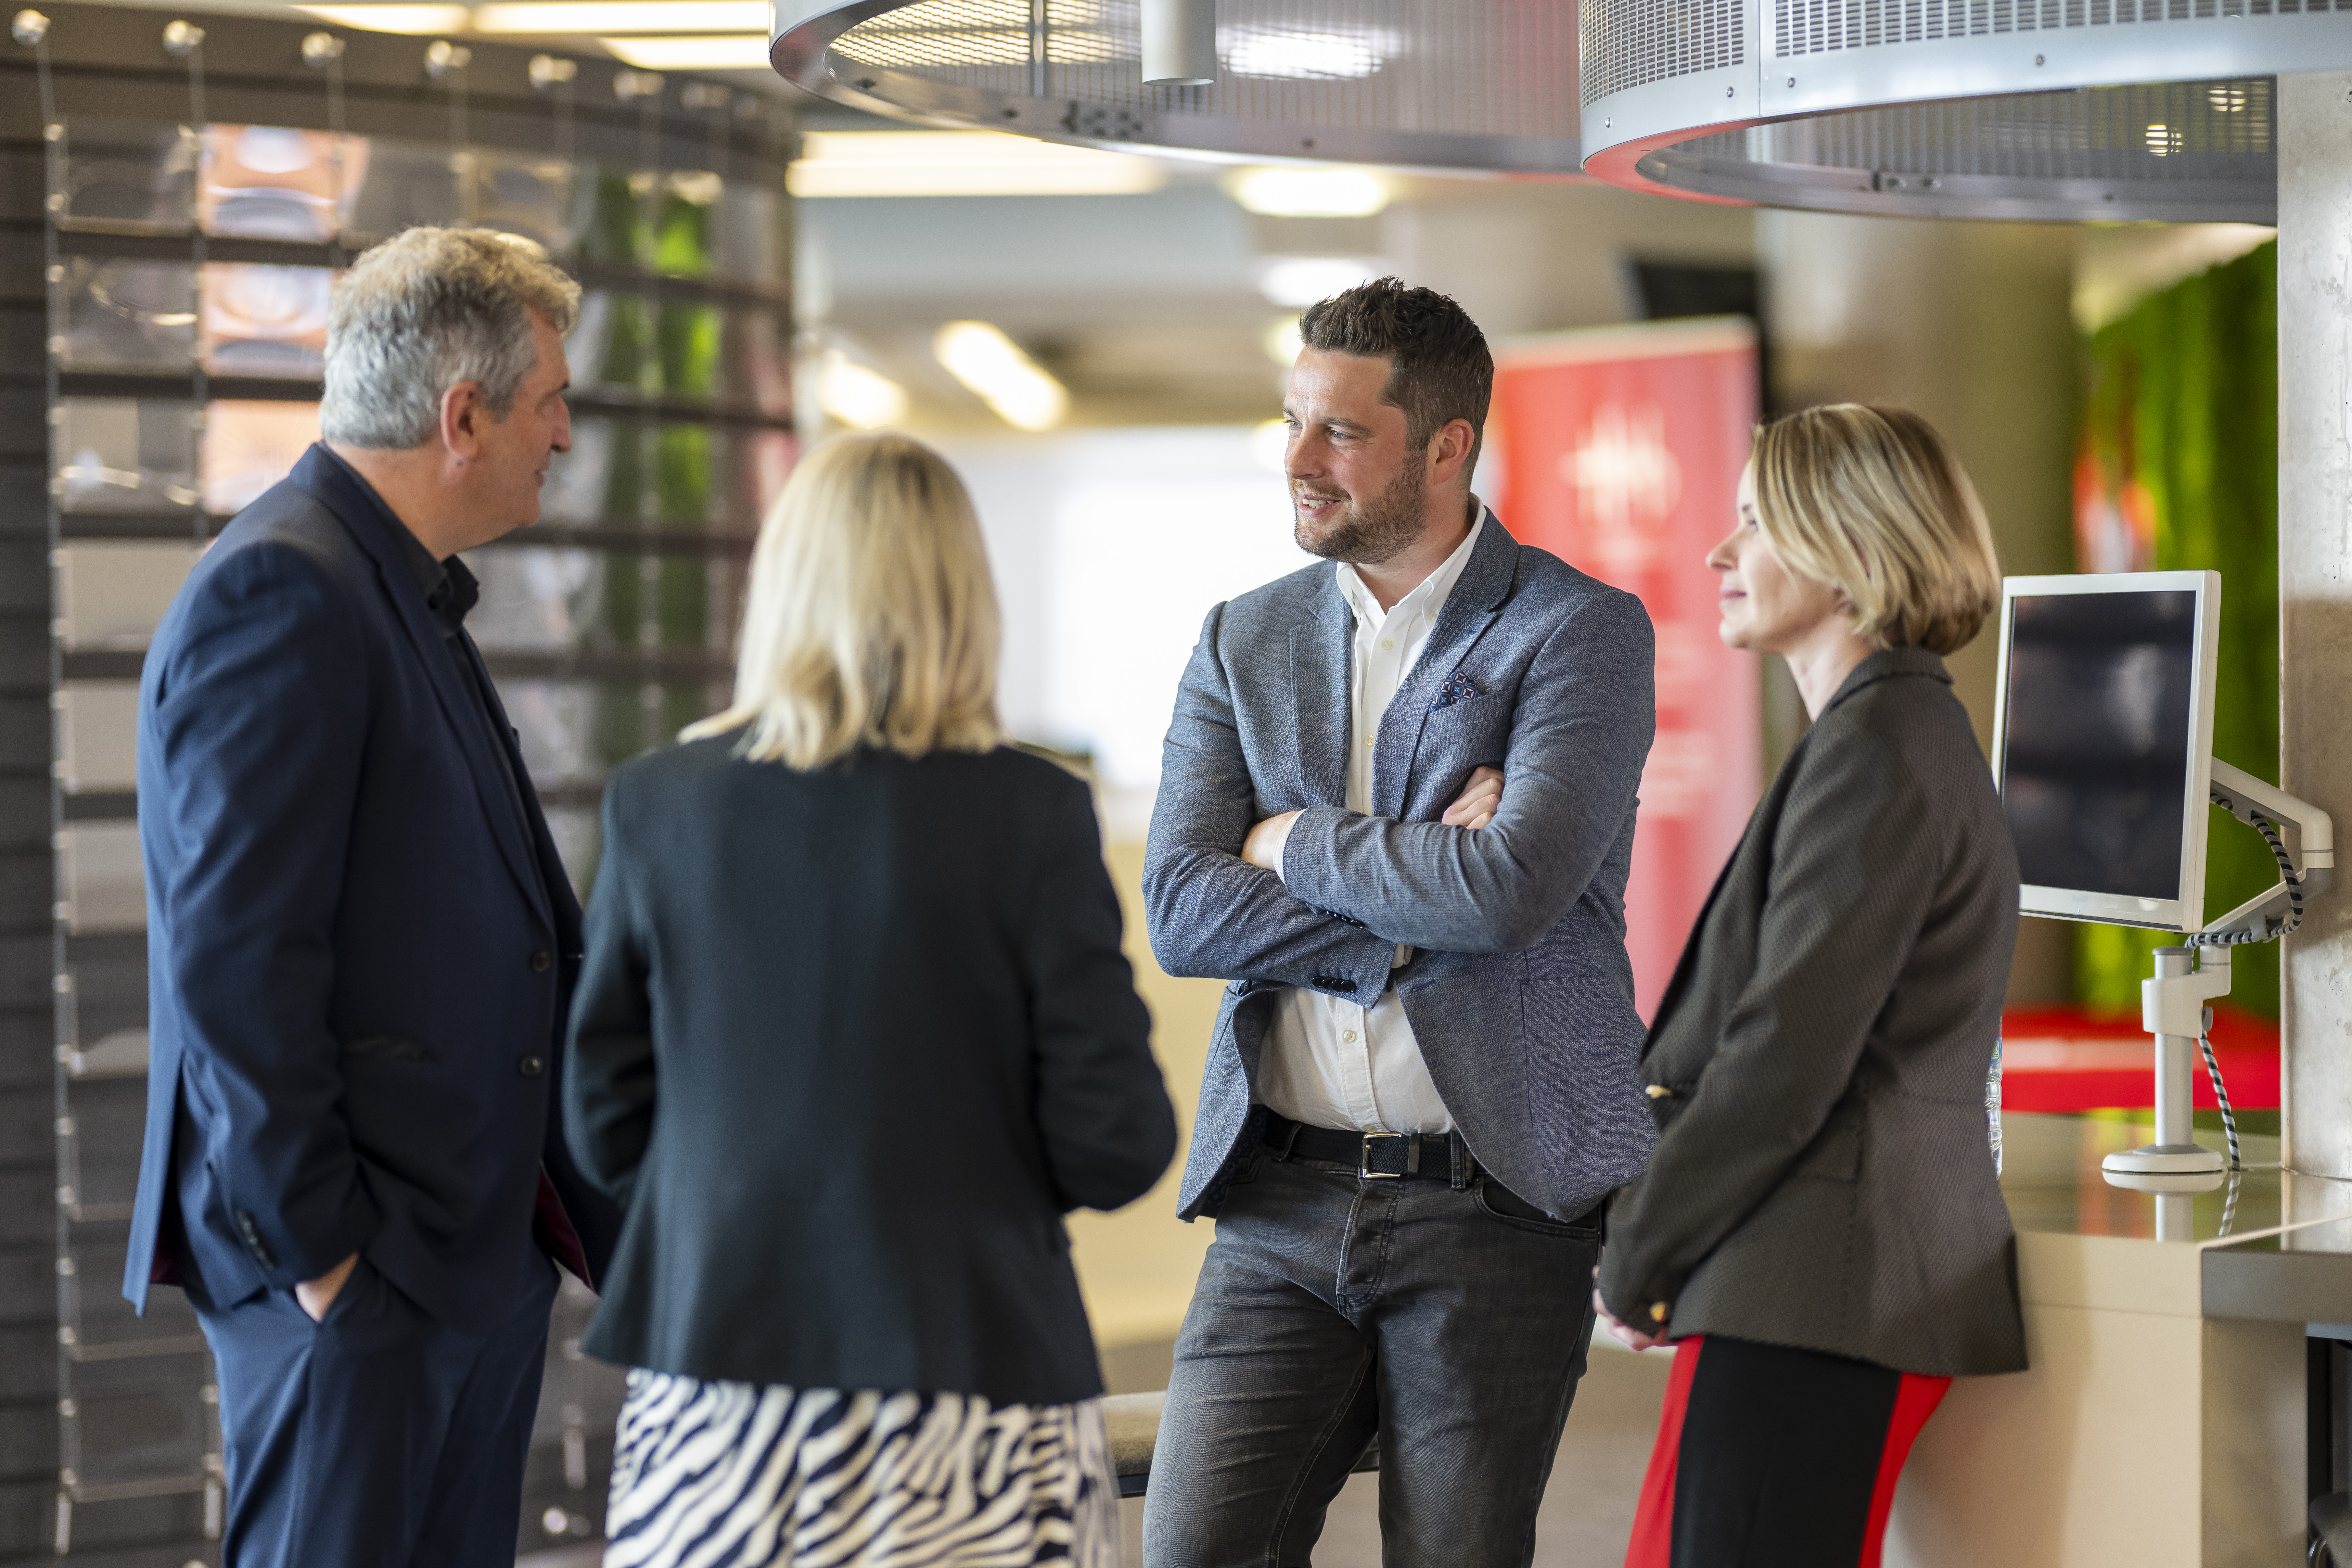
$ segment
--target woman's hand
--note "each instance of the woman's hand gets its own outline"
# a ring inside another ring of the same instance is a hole
[[[1475,769],[1460,795],[1441,816],[1442,824],[1475,829],[1486,826],[1498,807],[1504,782],[1503,774],[1493,767],[1480,766]]]
[[[1632,1350],[1639,1352],[1665,1343],[1663,1335],[1647,1333],[1618,1320],[1610,1312],[1596,1284],[1593,1293],[1592,1301],[1597,1319],[1612,1336]],[[1593,1273],[1597,1280],[1598,1269],[1597,1265]]]

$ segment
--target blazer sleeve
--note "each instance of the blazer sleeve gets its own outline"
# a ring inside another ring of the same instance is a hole
[[[1477,829],[1367,816],[1330,805],[1310,805],[1295,820],[1283,852],[1283,879],[1299,898],[1360,923],[1384,939],[1439,952],[1498,952],[1525,950],[1554,927],[1584,891],[1625,828],[1654,732],[1654,629],[1638,598],[1612,590],[1587,599],[1546,639],[1520,682],[1505,757],[1503,795],[1490,822]]]
[[[179,630],[149,674],[142,742],[155,753],[142,773],[162,784],[142,798],[143,851],[171,867],[157,898],[158,957],[184,1033],[183,1084],[154,1087],[200,1096],[207,1109],[208,1160],[264,1280],[278,1289],[320,1276],[369,1243],[383,1224],[341,1113],[341,1049],[329,1023],[335,976],[332,934],[367,750],[370,658],[358,614],[332,570],[297,544],[278,541],[236,549],[194,582],[178,609]]]
[[[584,924],[584,956],[571,1014],[562,1092],[565,1133],[573,1162],[590,1184],[625,1205],[650,1142],[656,1100],[656,1068],[651,1029],[650,959],[635,900],[625,805],[631,772],[617,771],[608,784],[602,812],[603,854]]]
[[[1163,751],[1163,770],[1149,834],[1143,886],[1151,945],[1161,968],[1171,975],[1255,980],[1375,996],[1387,985],[1395,943],[1307,900],[1274,872],[1244,862],[1237,853],[1259,816],[1258,797],[1236,724],[1230,682],[1218,647],[1224,607],[1222,604],[1210,611],[1179,689]]]
[[[1031,1005],[1036,1085],[1035,1115],[1052,1179],[1062,1207],[1117,1208],[1149,1192],[1171,1163],[1178,1141],[1174,1112],[1149,1044],[1150,1020],[1120,944],[1122,921],[1117,897],[1103,861],[1094,806],[1084,784],[1064,774],[1067,788],[1050,811],[1036,880],[1029,900],[1023,954]]]
[[[1789,1178],[1849,1089],[1870,1030],[1900,978],[1939,886],[1945,835],[1934,830],[1925,795],[1893,746],[1868,732],[1846,731],[1804,758],[1804,774],[1776,829],[1752,977],[1725,1017],[1721,1045],[1694,1086],[1671,1086],[1678,1098],[1644,1174],[1618,1194],[1598,1283],[1605,1304],[1622,1321],[1649,1329],[1656,1304],[1671,1307],[1687,1279],[1715,1248]]]

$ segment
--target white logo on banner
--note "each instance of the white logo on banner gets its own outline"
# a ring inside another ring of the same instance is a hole
[[[1605,574],[1648,569],[1658,563],[1663,532],[1679,498],[1682,478],[1679,463],[1665,443],[1664,412],[1654,405],[1601,404],[1579,442],[1560,460],[1560,476],[1577,495],[1579,514],[1596,563]]]

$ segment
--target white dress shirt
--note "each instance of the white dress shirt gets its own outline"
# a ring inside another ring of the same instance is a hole
[[[1453,1130],[1453,1120],[1434,1086],[1396,990],[1391,984],[1370,1006],[1296,986],[1282,992],[1261,1061],[1257,1098],[1273,1110],[1308,1126],[1437,1134]],[[1350,563],[1337,563],[1338,585],[1352,612],[1354,624],[1349,674],[1350,717],[1345,805],[1350,811],[1370,814],[1373,759],[1381,720],[1428,642],[1442,607],[1467,563],[1484,524],[1483,508],[1467,538],[1438,568],[1385,613]],[[1412,950],[1400,944],[1391,967],[1405,964]],[[1274,847],[1278,866],[1286,837]]]

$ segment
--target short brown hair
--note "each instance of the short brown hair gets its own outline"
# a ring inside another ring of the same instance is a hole
[[[1426,288],[1408,287],[1395,277],[1384,277],[1350,289],[1310,307],[1300,319],[1302,344],[1319,351],[1389,360],[1391,369],[1381,400],[1404,411],[1409,444],[1423,449],[1440,428],[1455,418],[1468,421],[1475,434],[1465,477],[1478,457],[1493,385],[1494,362],[1481,331],[1454,299]]]
[[[1905,409],[1842,403],[1808,408],[1759,426],[1753,446],[1757,522],[1783,561],[1798,574],[1842,591],[1851,605],[1850,622],[1855,633],[1876,647],[1916,646],[1946,655],[1970,642],[1999,599],[2000,573],[1995,546],[1982,505],[1949,443],[1923,418]]]

